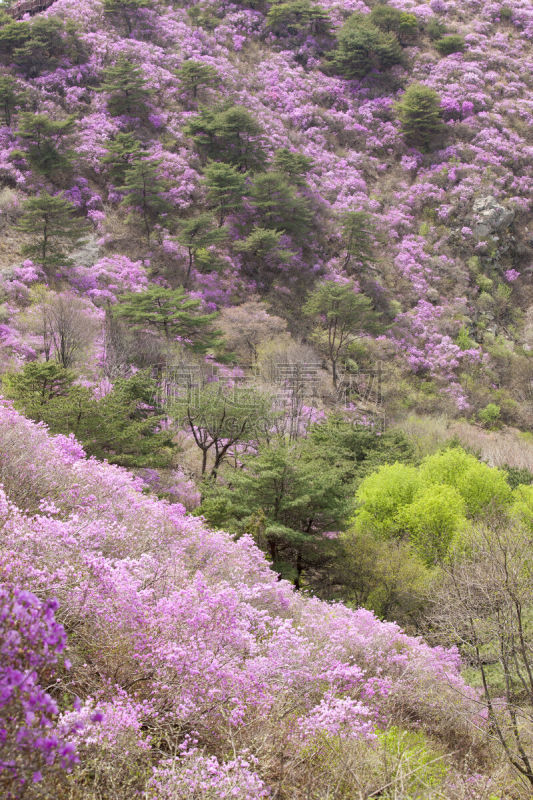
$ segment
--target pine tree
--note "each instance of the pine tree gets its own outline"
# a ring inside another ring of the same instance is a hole
[[[138,160],[146,158],[148,154],[143,145],[132,132],[119,132],[111,142],[108,147],[107,155],[102,158],[102,162],[107,166],[110,179],[115,186],[119,186],[124,184],[127,170]]]
[[[213,323],[217,313],[203,313],[201,309],[201,301],[188,294],[183,287],[169,289],[153,284],[146,291],[129,293],[124,296],[114,309],[116,315],[125,319],[138,328],[151,328],[158,332],[163,333],[167,340],[178,339],[187,344],[194,352],[205,352],[219,343],[218,332],[213,330]]]
[[[31,244],[23,246],[22,253],[38,262],[46,269],[61,265],[68,265],[70,261],[65,252],[65,248],[74,246],[82,238],[84,231],[83,221],[75,217],[76,207],[61,194],[54,196],[43,190],[39,195],[28,199],[24,204],[22,215],[17,225],[20,231],[35,236],[35,241]]]
[[[350,211],[342,215],[341,219],[343,239],[343,243],[345,248],[345,258],[343,266],[347,271],[352,261],[358,262],[360,266],[367,266],[372,259],[373,254],[372,233],[372,225],[368,214],[362,211]]]
[[[428,149],[435,137],[442,133],[444,127],[442,119],[442,110],[439,96],[434,90],[427,86],[419,84],[411,84],[396,105],[396,109],[402,125],[402,129],[406,143]]]
[[[264,166],[266,158],[263,146],[264,137],[262,128],[246,108],[236,105],[230,105],[219,110],[211,109],[203,109],[201,113],[190,121],[185,130],[186,134],[192,137],[195,144],[200,153],[204,158],[222,161],[233,165],[243,172],[249,170],[260,169]]]
[[[204,213],[186,220],[181,223],[179,232],[177,238],[180,243],[188,249],[189,259],[187,273],[187,280],[189,280],[194,263],[197,251],[220,243],[226,239],[227,233],[226,229],[219,227],[215,227],[213,217],[208,213]]]
[[[347,356],[357,336],[364,332],[377,332],[379,328],[379,315],[373,310],[370,299],[361,293],[356,293],[351,285],[330,281],[326,281],[313,290],[304,306],[304,314],[316,322],[314,337],[317,347],[331,363],[333,387],[337,387],[339,362]]]
[[[128,58],[125,54],[121,53],[114,64],[106,68],[99,91],[107,94],[107,109],[112,116],[120,116],[125,115],[142,118],[147,112],[146,104],[149,99],[149,92],[146,88],[143,73],[139,66]]]
[[[7,127],[11,126],[12,113],[14,109],[20,102],[21,96],[17,89],[17,83],[11,76],[7,75],[0,75],[0,114]]]
[[[196,99],[200,87],[212,87],[217,86],[220,82],[220,77],[216,69],[212,66],[203,62],[191,59],[187,59],[179,68],[176,73],[182,87]]]
[[[207,200],[210,206],[217,214],[219,226],[222,226],[228,214],[236,212],[242,208],[243,198],[246,187],[246,181],[244,176],[234,165],[217,162],[210,162],[204,172],[204,182],[207,188]]]
[[[70,116],[63,120],[53,120],[45,114],[36,114],[29,112],[22,112],[20,119],[20,126],[16,133],[26,144],[27,148],[28,158],[32,167],[49,176],[66,169],[70,166],[71,153],[67,148],[69,135],[74,131],[74,117]]]
[[[287,233],[296,241],[302,242],[308,235],[311,223],[311,214],[307,199],[299,194],[287,181],[283,174],[276,172],[266,172],[256,176],[249,193],[250,200],[255,209],[258,216],[258,222],[262,227],[277,230]]]
[[[374,70],[384,70],[402,61],[402,50],[395,33],[382,31],[377,27],[364,15],[354,13],[348,19],[340,30],[337,39],[337,47],[329,59],[333,71],[350,79],[356,78],[361,79]]]
[[[131,223],[135,218],[135,212],[141,213],[147,241],[149,242],[154,225],[158,223],[162,225],[172,209],[172,205],[164,195],[168,188],[168,183],[160,177],[158,169],[160,161],[141,158],[132,163],[125,171],[123,185],[119,187],[125,194],[121,205],[132,210],[128,218]]]
[[[139,10],[149,7],[153,4],[148,0],[104,0],[104,13],[116,23],[122,23],[128,36],[132,34]]]
[[[276,150],[272,164],[273,170],[289,178],[292,183],[298,186],[306,185],[304,177],[310,170],[312,166],[312,162],[310,158],[300,153],[292,151],[286,148]]]

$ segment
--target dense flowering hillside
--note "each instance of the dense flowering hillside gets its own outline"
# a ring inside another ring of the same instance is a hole
[[[491,783],[485,776],[470,774],[465,785],[458,771],[462,758],[480,756],[476,730],[484,727],[474,693],[460,678],[457,653],[431,647],[402,633],[396,624],[377,621],[372,613],[305,598],[275,576],[249,537],[235,542],[225,533],[208,531],[200,520],[187,516],[182,506],[159,501],[142,493],[142,483],[120,468],[88,460],[74,438],[49,436],[45,428],[22,417],[3,401],[0,408],[1,544],[0,559],[4,587],[1,593],[2,662],[0,668],[2,739],[0,782],[3,797],[35,797],[52,790],[55,797],[176,798],[345,797],[354,795],[329,793],[340,780],[349,792],[353,785],[339,766],[356,758],[359,778],[370,792],[386,782],[380,759],[391,759],[392,770],[400,769],[399,754],[407,761],[407,772],[422,770],[422,777],[457,797],[489,797]],[[412,730],[414,739],[406,750],[379,733],[392,725]],[[447,767],[433,775],[430,766],[433,759]],[[424,734],[430,735],[433,749],[424,750]]]
[[[319,4],[327,12],[330,32],[322,37],[304,24],[278,29],[262,3],[109,3],[57,0],[39,19],[62,20],[64,45],[48,59],[27,47],[32,67],[6,34],[0,69],[16,81],[0,129],[0,177],[5,186],[0,212],[6,233],[12,231],[25,195],[45,188],[55,195],[60,189],[93,229],[90,249],[44,270],[36,254],[23,264],[18,241],[9,248],[2,277],[5,306],[1,335],[3,364],[33,358],[44,349],[24,313],[32,284],[58,281],[87,300],[83,312],[94,324],[123,291],[142,289],[148,280],[183,282],[213,310],[245,299],[252,290],[264,295],[296,325],[300,300],[318,276],[350,281],[371,297],[387,325],[370,357],[395,357],[401,373],[436,382],[450,399],[448,408],[468,413],[493,398],[509,417],[524,421],[528,412],[517,408],[529,385],[529,367],[512,341],[529,346],[520,309],[527,311],[532,232],[527,228],[532,189],[531,95],[533,12],[527,0],[505,2],[393,0],[392,6],[414,15],[416,32],[405,43],[398,63],[384,72],[375,70],[360,78],[347,78],[325,67],[333,36],[352,11],[368,16],[370,9],[362,0]],[[429,151],[409,143],[402,131],[395,104],[408,85],[420,83],[437,91],[444,127]],[[206,188],[206,160],[228,161],[247,174],[238,201],[221,213],[224,235],[210,232],[205,217],[194,233],[179,222],[217,205]],[[144,222],[135,216],[140,204],[124,183],[124,168],[118,168],[122,134],[136,140],[150,166]],[[346,257],[339,215],[363,211],[373,258]],[[209,114],[226,102],[250,117],[225,121],[253,157],[249,165],[226,149],[234,146],[224,135],[207,134]],[[294,186],[250,178],[252,165],[284,163]],[[283,148],[304,157],[303,180],[287,167],[288,162],[271,162],[277,149]],[[23,118],[36,110],[60,127],[40,134]],[[434,39],[441,34],[462,40],[452,53],[437,51]],[[182,70],[191,61],[209,71],[196,80]],[[38,136],[51,147],[48,167],[40,158]],[[126,212],[133,209],[134,236],[124,227]],[[117,101],[121,88],[133,98],[131,106]],[[504,366],[515,359],[518,369],[513,380]],[[102,345],[97,334],[93,359],[102,358]]]

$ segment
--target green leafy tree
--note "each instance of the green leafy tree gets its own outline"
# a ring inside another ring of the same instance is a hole
[[[270,288],[275,277],[280,274],[280,269],[289,262],[293,255],[292,251],[281,246],[280,242],[283,232],[257,227],[256,226],[247,237],[234,243],[234,249],[242,255],[244,272],[266,289]]]
[[[440,99],[437,93],[429,87],[418,84],[411,84],[396,105],[397,114],[401,122],[403,132],[406,143],[428,149],[433,141],[444,129]]]
[[[74,21],[65,23],[57,16],[39,16],[29,21],[11,21],[0,27],[0,59],[6,64],[13,64],[28,78],[33,78],[45,71],[52,71],[59,66],[61,59],[68,58],[72,64],[79,64],[86,60],[87,53],[79,38]]]
[[[342,524],[347,510],[347,487],[339,471],[334,468],[323,468],[313,455],[307,455],[305,442],[300,441],[290,445],[277,442],[259,449],[259,455],[246,457],[243,469],[232,472],[229,486],[213,490],[205,499],[198,511],[204,515],[210,524],[224,526],[231,531],[251,534],[269,556],[275,569],[283,576],[292,578],[296,589],[301,588],[303,571],[322,567],[331,556],[336,542],[323,534],[337,531]]]
[[[312,167],[312,160],[301,153],[290,150],[287,148],[280,148],[275,152],[272,164],[273,171],[281,174],[287,177],[292,184],[299,186],[305,185],[305,177]]]
[[[138,160],[146,158],[148,154],[143,145],[132,132],[119,132],[110,143],[108,147],[107,154],[102,158],[102,162],[107,166],[109,178],[116,187],[124,184],[126,177],[127,170]]]
[[[149,242],[155,224],[163,225],[173,208],[170,202],[165,195],[169,187],[168,182],[159,175],[159,167],[162,161],[145,158],[140,158],[131,163],[125,170],[123,185],[119,187],[124,193],[124,197],[121,203],[122,207],[130,209],[129,222],[135,222],[138,213],[141,217],[147,242]]]
[[[392,32],[396,34],[401,44],[406,44],[413,41],[418,32],[418,21],[415,15],[411,13],[401,11],[391,6],[381,4],[373,7],[369,18],[373,25],[386,32]]]
[[[220,81],[220,77],[216,69],[211,65],[193,59],[189,59],[184,61],[177,71],[176,74],[183,89],[195,99],[197,98],[199,89],[203,87],[215,87],[219,85]]]
[[[21,95],[17,88],[17,83],[13,77],[7,75],[0,75],[0,114],[6,126],[10,127],[12,118],[13,111],[17,105],[21,102]]]
[[[345,250],[345,255],[343,268],[348,271],[357,271],[357,266],[362,267],[366,267],[372,262],[374,250],[373,241],[373,226],[369,215],[363,211],[349,211],[342,215],[341,219],[343,243]]]
[[[58,172],[66,170],[70,167],[71,152],[68,148],[70,135],[74,132],[74,118],[70,116],[63,120],[53,120],[45,114],[34,114],[30,112],[24,112],[20,115],[19,128],[16,133],[24,143],[27,149],[28,159],[32,167],[48,176],[56,176]]]
[[[331,363],[333,386],[337,388],[339,363],[346,357],[357,338],[364,332],[376,332],[380,329],[379,316],[373,309],[370,299],[361,293],[356,293],[351,285],[328,281],[319,285],[310,295],[303,309],[305,315],[315,322],[316,327],[313,337],[320,351]]]
[[[128,36],[132,35],[136,23],[139,19],[138,12],[142,9],[151,7],[152,3],[148,0],[104,0],[104,13],[116,24],[123,27]]]
[[[111,392],[98,400],[90,389],[74,384],[75,374],[54,362],[33,362],[25,365],[21,372],[7,376],[4,380],[4,389],[17,408],[36,421],[44,421],[53,433],[74,434],[88,454],[127,467],[169,467],[176,447],[170,432],[161,429],[162,415],[154,405],[156,387],[150,377],[141,372],[130,378],[117,380]]]
[[[315,38],[328,36],[331,32],[330,22],[327,12],[320,6],[307,0],[288,0],[284,2],[273,2],[267,14],[266,23],[267,30],[280,37],[294,37],[311,36]]]
[[[264,228],[281,231],[290,235],[295,241],[302,242],[308,236],[312,219],[308,201],[295,190],[281,173],[275,172],[266,172],[256,176],[249,192],[250,201],[255,210],[258,223]]]
[[[219,109],[203,109],[199,115],[190,120],[184,132],[192,138],[202,158],[226,162],[235,166],[241,171],[260,169],[264,166],[266,158],[263,146],[264,136],[262,128],[246,108],[238,105],[232,105]]]
[[[328,59],[329,64],[333,71],[350,79],[356,78],[361,79],[373,71],[382,71],[402,62],[402,48],[395,33],[383,31],[372,23],[367,16],[355,13],[350,16],[338,33],[336,49]]]
[[[43,191],[38,195],[25,201],[22,214],[18,223],[19,230],[35,237],[33,243],[22,246],[22,253],[38,262],[46,269],[61,265],[67,265],[71,262],[67,255],[66,250],[75,246],[83,236],[84,230],[84,223],[75,216],[76,207],[61,194],[55,196]]]
[[[441,562],[446,556],[455,538],[465,527],[466,523],[464,502],[460,494],[454,487],[445,485],[433,485],[423,489],[413,498],[413,502],[400,508],[396,514],[397,524],[409,538],[424,563],[431,566]]]
[[[267,421],[272,415],[270,398],[253,387],[237,385],[231,388],[221,383],[210,383],[202,387],[197,391],[187,391],[183,399],[177,401],[170,407],[170,412],[177,421],[189,429],[202,455],[201,474],[206,475],[209,455],[212,457],[211,478],[215,479],[222,464],[237,445],[257,439],[268,425]]]
[[[192,268],[195,264],[195,256],[198,251],[223,242],[227,238],[227,233],[226,229],[216,226],[211,214],[207,213],[203,213],[181,222],[179,231],[177,238],[180,243],[187,248],[188,252],[187,281],[189,280]]]
[[[150,328],[164,335],[167,340],[178,339],[184,342],[195,352],[205,352],[218,344],[218,332],[213,330],[213,323],[217,313],[203,313],[201,309],[201,301],[187,294],[184,288],[170,289],[155,285],[143,291],[125,294],[114,308],[114,314],[125,319],[137,328]]]
[[[107,109],[112,116],[120,116],[125,115],[142,118],[147,114],[147,103],[150,97],[141,68],[123,53],[121,53],[114,64],[109,66],[104,70],[102,82],[98,90],[107,94]]]
[[[245,177],[235,166],[221,162],[209,162],[204,171],[204,182],[207,189],[207,202],[217,215],[219,227],[223,225],[227,215],[241,210],[246,187]]]
[[[455,34],[451,34],[438,39],[435,43],[436,48],[441,55],[446,56],[458,52],[464,52],[466,45],[462,36]]]

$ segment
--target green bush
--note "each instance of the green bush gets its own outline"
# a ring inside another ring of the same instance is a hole
[[[433,16],[428,22],[425,29],[430,39],[434,41],[443,37],[446,32],[446,27],[444,23],[439,19]]]
[[[337,47],[329,59],[329,63],[333,71],[349,79],[357,78],[361,79],[374,70],[382,71],[402,62],[402,49],[397,37],[393,32],[385,32],[372,23],[366,16],[357,13],[350,16],[338,33]]]
[[[454,487],[445,485],[434,485],[421,490],[410,504],[400,508],[396,515],[398,527],[408,534],[410,540],[424,563],[431,566],[444,558],[456,536],[466,526],[465,505],[462,497]]]
[[[401,122],[402,130],[406,143],[428,149],[434,138],[442,132],[444,128],[442,120],[442,111],[438,94],[432,88],[419,84],[412,84],[405,92],[401,99],[396,103],[396,111]]]
[[[395,464],[382,466],[375,472],[367,476],[360,485],[356,493],[356,499],[359,506],[355,516],[356,529],[363,531],[367,530],[386,537],[398,535],[401,531],[396,515],[400,508],[411,503],[421,486],[420,472],[417,468],[396,462]]]
[[[387,5],[378,5],[373,8],[370,14],[370,21],[377,27],[386,32],[392,32],[396,34],[401,44],[406,44],[412,41],[416,36],[418,32],[418,20],[414,14],[405,12]]]
[[[491,402],[478,412],[478,418],[484,427],[492,429],[498,428],[500,425],[501,409],[499,405]]]
[[[444,56],[457,52],[463,52],[465,49],[465,42],[462,36],[455,34],[450,34],[439,39],[435,42],[435,46],[439,53]]]

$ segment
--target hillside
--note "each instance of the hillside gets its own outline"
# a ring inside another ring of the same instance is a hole
[[[36,4],[0,0],[0,792],[8,800],[452,800],[528,800],[533,786],[533,326],[531,201],[533,196],[533,9],[530,0],[367,0],[203,0],[44,0]]]

